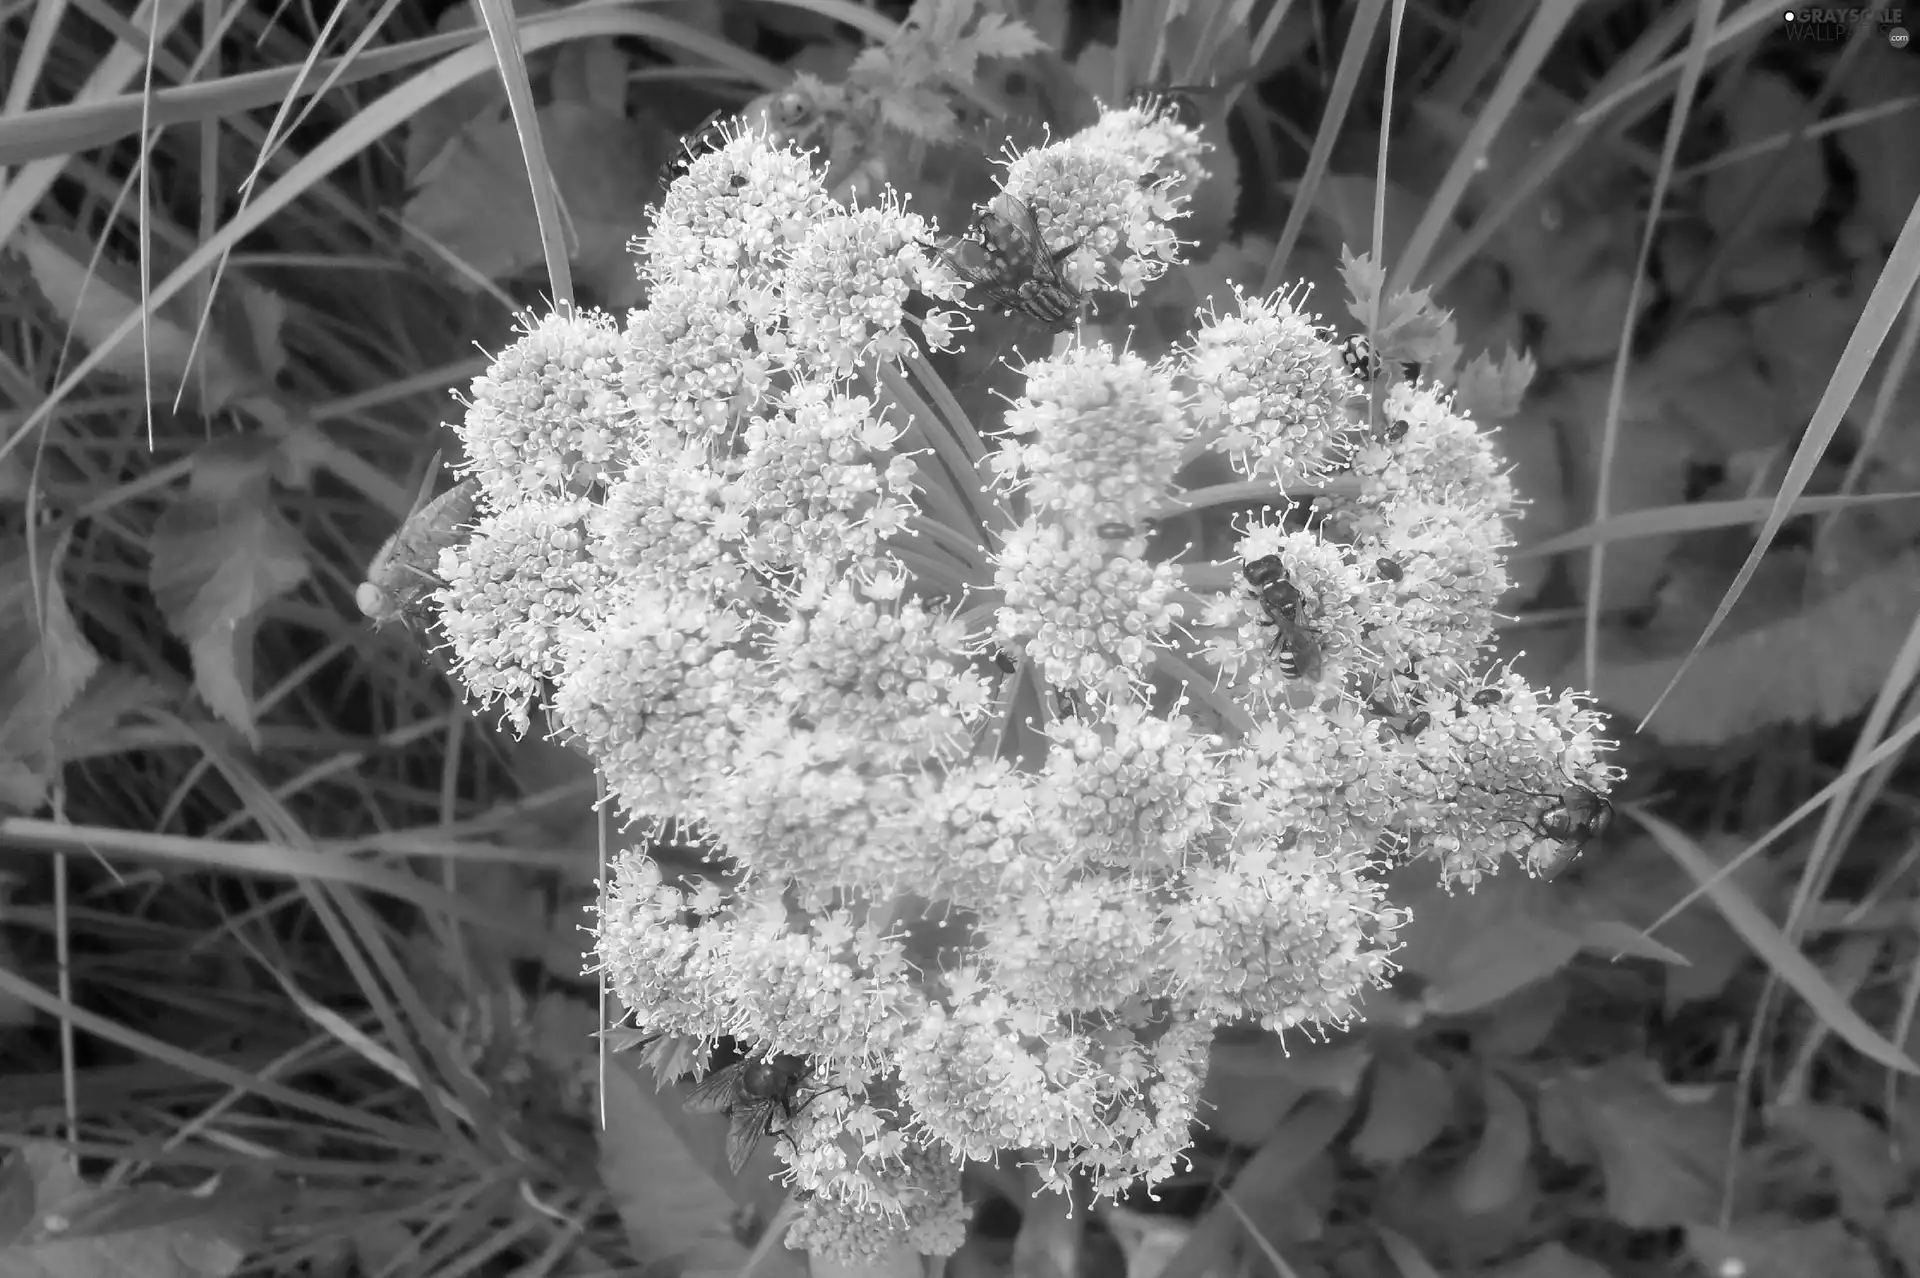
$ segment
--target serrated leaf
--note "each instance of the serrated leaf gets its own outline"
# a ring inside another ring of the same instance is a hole
[[[1349,1150],[1361,1160],[1376,1165],[1391,1166],[1405,1162],[1430,1146],[1449,1123],[1453,1110],[1453,1084],[1443,1067],[1419,1052],[1404,1051],[1382,1057],[1376,1069],[1368,1092],[1367,1111],[1361,1127],[1348,1141]]]
[[[970,38],[975,56],[985,59],[1017,59],[1041,52],[1047,47],[1034,30],[1023,21],[997,13],[989,12],[984,15]]]
[[[1591,1071],[1580,1071],[1550,1085],[1576,1116],[1584,1140],[1597,1154],[1604,1176],[1609,1216],[1632,1229],[1658,1229],[1713,1220],[1719,1211],[1732,1116],[1728,1090],[1718,1089],[1697,1100],[1663,1084],[1650,1061],[1620,1058]]]
[[[170,400],[183,388],[209,414],[246,394],[270,386],[287,359],[279,335],[287,308],[278,296],[244,279],[229,275],[203,327],[191,289],[148,315],[144,343],[138,326],[108,352],[100,367],[138,384],[148,385],[154,402]],[[139,273],[133,268],[95,255],[90,244],[65,229],[25,223],[14,238],[42,295],[82,345],[97,348],[130,316],[141,310]],[[151,278],[163,278],[169,265],[156,258]]]
[[[1781,723],[1833,726],[1859,713],[1878,693],[1920,605],[1920,556],[1908,554],[1885,566],[1864,573],[1822,597],[1807,598],[1798,611],[1755,625],[1738,635],[1718,637],[1694,660],[1647,729],[1669,744],[1714,745]],[[1613,642],[1593,691],[1602,701],[1632,718],[1645,717],[1687,656],[1684,647],[1671,652],[1634,654],[1623,635]],[[1574,663],[1560,677],[1583,680]]]
[[[1526,392],[1537,372],[1537,365],[1530,355],[1508,347],[1499,362],[1484,352],[1470,360],[1458,375],[1454,385],[1456,409],[1476,421],[1494,423],[1505,421],[1518,412]]]
[[[31,555],[26,538],[12,539],[0,567],[0,763],[5,764],[0,798],[18,810],[35,811],[45,799],[45,787],[57,773],[61,757],[56,738],[58,721],[98,670],[100,658],[86,641],[67,606],[59,574],[70,538],[40,538]]]
[[[1486,1114],[1476,1149],[1456,1171],[1452,1186],[1452,1201],[1468,1215],[1483,1215],[1499,1210],[1516,1200],[1529,1172],[1532,1138],[1526,1105],[1505,1080],[1490,1070],[1482,1070],[1482,1086]]]
[[[216,713],[251,740],[255,737],[251,688],[252,637],[261,608],[305,581],[309,571],[302,540],[273,507],[267,457],[257,457],[251,466],[235,461],[235,448],[215,444],[196,453],[191,482],[155,522],[149,585],[173,633],[188,644],[192,656],[196,689]]]

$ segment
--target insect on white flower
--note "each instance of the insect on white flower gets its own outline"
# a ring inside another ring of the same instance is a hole
[[[435,571],[440,552],[466,535],[475,515],[479,490],[477,478],[467,478],[436,498],[426,500],[440,466],[437,454],[428,470],[412,512],[380,548],[367,566],[365,578],[355,592],[356,603],[377,629],[395,620],[410,624],[421,619],[427,595],[442,584]]]

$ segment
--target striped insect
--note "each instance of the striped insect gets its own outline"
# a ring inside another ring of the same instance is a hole
[[[683,1104],[689,1113],[725,1113],[729,1120],[727,1152],[730,1169],[737,1175],[762,1137],[781,1129],[795,1114],[794,1102],[809,1070],[805,1057],[777,1054],[738,1062],[720,1069],[696,1086]]]
[[[1354,334],[1343,339],[1336,348],[1344,367],[1363,382],[1370,382],[1380,371],[1381,363],[1373,346],[1365,336]]]
[[[1288,579],[1284,561],[1278,555],[1268,555],[1244,565],[1243,575],[1252,588],[1267,620],[1276,630],[1272,652],[1284,650],[1289,658],[1294,676],[1311,682],[1319,679],[1323,666],[1323,657],[1319,646],[1308,631],[1303,619],[1304,601],[1297,587]]]
[[[463,539],[470,529],[477,509],[478,483],[473,477],[462,481],[440,496],[426,500],[439,467],[437,455],[428,471],[413,510],[373,557],[355,594],[356,605],[377,629],[397,620],[409,625],[428,620],[427,597],[441,585],[436,569],[441,551]]]
[[[1016,197],[1002,192],[977,214],[968,234],[950,241],[941,249],[945,261],[970,285],[980,291],[986,303],[1008,314],[1019,313],[1055,329],[1062,328],[1084,303],[1084,294],[1067,279],[1061,267],[1080,245],[1049,248],[1031,206]]]

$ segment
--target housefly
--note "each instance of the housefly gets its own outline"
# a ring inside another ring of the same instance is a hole
[[[425,599],[441,583],[436,571],[440,552],[463,538],[471,527],[477,509],[478,481],[470,477],[432,500],[425,499],[439,468],[436,456],[412,511],[369,562],[364,580],[355,591],[356,606],[379,628],[396,619],[411,623],[423,618]]]
[[[1539,871],[1541,878],[1551,881],[1578,857],[1587,843],[1602,836],[1610,826],[1613,818],[1613,806],[1607,798],[1586,786],[1577,783],[1568,786],[1555,805],[1542,814],[1536,825],[1537,832],[1557,845]]]
[[[779,1054],[741,1061],[718,1070],[695,1087],[683,1105],[689,1113],[725,1113],[728,1117],[727,1155],[730,1168],[737,1175],[762,1137],[783,1127],[794,1116],[794,1100],[809,1070],[805,1057]]]
[[[1002,192],[980,211],[967,235],[949,242],[942,251],[945,260],[970,286],[979,289],[987,304],[1007,313],[1020,313],[1058,330],[1083,304],[1085,295],[1068,281],[1061,267],[1079,245],[1049,248],[1031,206],[1018,198]]]

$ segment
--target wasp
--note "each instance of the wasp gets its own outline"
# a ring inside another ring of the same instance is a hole
[[[978,213],[967,235],[949,242],[942,251],[943,257],[968,284],[979,289],[987,303],[1009,314],[1017,312],[1058,330],[1082,305],[1086,296],[1068,281],[1061,266],[1079,247],[1078,243],[1055,249],[1048,247],[1031,206],[1004,191]]]
[[[1277,631],[1272,651],[1276,652],[1284,648],[1291,660],[1296,677],[1311,681],[1318,680],[1322,667],[1322,655],[1318,645],[1307,631],[1302,616],[1304,601],[1297,587],[1287,578],[1284,561],[1278,556],[1269,555],[1244,565],[1243,573],[1261,606],[1268,621]]]
[[[478,481],[472,476],[430,501],[426,497],[439,466],[436,456],[411,513],[381,547],[367,566],[365,579],[355,591],[355,602],[377,629],[397,619],[411,623],[422,618],[426,596],[441,584],[435,569],[441,551],[461,540],[471,525],[477,509]]]
[[[773,1133],[792,1119],[796,1096],[809,1071],[805,1057],[779,1054],[741,1061],[718,1070],[694,1088],[683,1105],[689,1113],[725,1113],[729,1120],[727,1153],[730,1170],[737,1175],[764,1135]]]
[[[688,172],[695,161],[726,145],[734,117],[725,107],[708,116],[695,130],[681,137],[677,143],[673,154],[659,172],[657,180],[659,188],[663,193],[672,183]]]
[[[1602,836],[1613,822],[1613,807],[1609,799],[1584,785],[1575,783],[1568,786],[1554,806],[1543,813],[1536,823],[1536,831],[1557,845],[1539,871],[1541,877],[1550,882],[1579,856],[1587,843]]]

